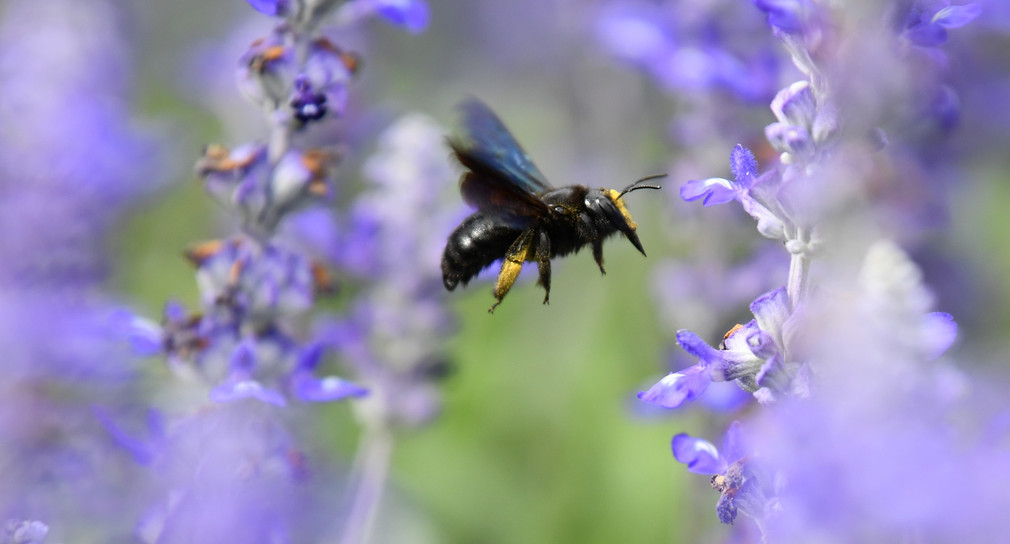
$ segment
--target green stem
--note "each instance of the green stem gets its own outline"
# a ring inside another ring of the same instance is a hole
[[[365,434],[357,452],[351,481],[354,494],[341,540],[341,544],[365,544],[370,540],[386,483],[390,464],[394,440],[392,431],[382,422],[366,424]]]

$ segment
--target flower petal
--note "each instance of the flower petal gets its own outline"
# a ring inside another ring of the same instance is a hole
[[[744,457],[747,453],[742,427],[739,421],[733,421],[727,430],[724,437],[723,446],[721,450],[721,455],[726,463],[733,463]]]
[[[682,199],[686,201],[694,201],[703,198],[703,204],[705,207],[726,203],[736,199],[742,189],[735,182],[722,178],[709,178],[704,180],[691,180],[681,186],[680,193]]]
[[[774,338],[781,338],[782,326],[791,314],[787,291],[784,286],[757,297],[751,304],[750,308],[760,329]]]
[[[809,81],[801,80],[793,83],[779,91],[769,105],[779,122],[800,127],[810,127],[817,112],[817,104]]]
[[[805,127],[778,122],[769,124],[765,128],[765,135],[772,147],[779,151],[788,153],[799,156],[803,156],[811,154],[814,150],[813,141],[809,132]]]
[[[298,368],[310,371],[316,368],[321,360],[326,346],[323,342],[315,342],[304,349],[299,356],[298,364]]]
[[[950,5],[936,12],[930,21],[946,28],[957,28],[966,25],[978,17],[982,11],[981,5],[977,2],[961,5]]]
[[[906,30],[905,35],[913,44],[923,47],[936,47],[946,42],[948,37],[947,29],[939,24],[925,22],[917,24]]]
[[[927,355],[931,358],[936,358],[943,354],[953,343],[957,337],[958,327],[951,314],[942,312],[934,312],[926,315],[922,327],[922,341],[926,348]]]
[[[768,24],[786,33],[792,34],[802,32],[807,17],[806,12],[808,8],[807,2],[800,0],[753,0],[756,7],[766,13]]]
[[[741,204],[745,211],[757,221],[757,228],[760,234],[770,239],[785,241],[785,223],[769,209],[750,196],[746,194],[740,200]]]
[[[252,7],[259,12],[271,16],[276,16],[283,15],[287,9],[287,0],[247,0],[251,7]]]
[[[700,364],[688,368],[681,372],[668,374],[647,391],[638,393],[637,397],[644,402],[671,409],[679,407],[685,402],[695,399],[705,391],[711,382],[711,377],[706,367]]]
[[[676,338],[678,343],[685,351],[698,358],[703,365],[707,367],[714,364],[721,366],[723,361],[722,355],[720,351],[712,347],[690,330],[683,329],[677,332]]]
[[[393,25],[402,27],[412,33],[420,33],[429,25],[430,13],[427,3],[423,0],[379,0],[375,2],[375,11]]]
[[[713,444],[703,439],[692,437],[685,433],[681,433],[673,437],[671,444],[671,449],[676,460],[686,465],[690,472],[702,474],[720,474],[726,470],[727,465],[721,458],[717,449]]]
[[[335,376],[329,376],[319,379],[307,373],[299,373],[294,378],[293,388],[296,396],[303,400],[311,402],[326,402],[339,400],[350,397],[362,397],[368,395],[368,390],[351,382]]]
[[[282,407],[286,405],[286,401],[283,395],[277,391],[265,387],[257,381],[249,379],[231,381],[213,388],[210,392],[209,397],[212,402],[224,403],[246,398],[253,398],[273,405]]]
[[[130,343],[133,353],[142,356],[151,356],[162,352],[163,344],[163,329],[157,323],[139,316],[125,309],[120,309],[113,312],[110,316],[108,322],[110,329],[115,336],[125,339]]]

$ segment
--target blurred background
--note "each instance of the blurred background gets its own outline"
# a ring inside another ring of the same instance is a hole
[[[722,542],[731,532],[712,515],[716,498],[705,477],[688,474],[670,455],[669,438],[678,431],[717,438],[725,421],[718,410],[746,410],[730,389],[722,405],[659,413],[634,398],[666,373],[694,363],[673,344],[676,330],[689,327],[714,345],[733,324],[750,320],[749,300],[785,282],[788,254],[755,233],[752,219],[735,207],[706,208],[679,200],[678,189],[686,180],[729,175],[728,157],[734,143],[752,146],[762,161],[763,126],[774,119],[767,105],[777,90],[798,77],[758,10],[747,2],[610,2],[577,0],[431,1],[429,28],[415,35],[377,21],[327,34],[336,44],[362,55],[362,70],[351,86],[345,117],[311,128],[310,140],[340,144],[344,157],[337,171],[334,214],[346,214],[369,183],[361,171],[383,132],[405,114],[423,113],[450,133],[458,120],[454,107],[467,96],[479,97],[495,110],[552,184],[620,188],[647,174],[670,172],[661,192],[640,191],[626,198],[648,258],[617,236],[604,245],[608,274],[600,276],[589,251],[554,261],[551,305],[545,305],[530,266],[494,315],[489,315],[494,267],[464,289],[442,293],[455,318],[455,333],[438,341],[451,369],[439,385],[442,397],[438,417],[397,433],[387,492],[377,523],[375,542]],[[208,143],[234,145],[266,136],[262,115],[235,87],[236,64],[254,38],[268,34],[274,23],[241,0],[128,1],[109,9],[122,40],[126,86],[122,94],[132,123],[158,136],[160,161],[133,165],[132,180],[149,188],[129,205],[109,237],[109,293],[140,313],[156,317],[168,298],[199,307],[199,290],[181,250],[196,241],[226,236],[237,228],[205,194],[191,167]],[[881,188],[916,219],[900,234],[936,292],[938,310],[952,312],[962,327],[956,351],[966,363],[993,374],[1004,373],[1010,306],[1007,161],[1008,11],[993,1],[989,17],[950,35],[940,77],[958,93],[957,119],[948,127],[936,121],[918,131],[912,175],[929,181]],[[350,465],[360,434],[352,402],[318,406],[306,434],[319,464]],[[651,30],[618,25],[628,8],[650,12],[685,51],[672,74],[651,69],[643,60]],[[336,270],[337,295],[319,304],[317,314],[341,314],[363,283]],[[705,57],[715,42],[735,58],[736,86],[712,68],[722,57]],[[463,216],[469,212],[456,192],[455,173],[439,191],[439,200]],[[946,160],[919,160],[930,152]]]
[[[676,194],[677,181],[669,180],[662,195],[643,191],[627,199],[649,258],[643,258],[626,240],[614,238],[604,245],[608,274],[602,278],[588,251],[555,262],[551,305],[542,305],[542,290],[534,285],[536,267],[529,267],[495,315],[489,315],[493,275],[485,274],[466,289],[443,293],[458,318],[458,332],[447,340],[452,371],[442,386],[445,397],[440,417],[401,436],[395,449],[388,501],[379,519],[379,542],[557,542],[668,541],[675,534],[695,543],[711,528],[711,501],[690,498],[708,483],[690,481],[669,456],[668,444],[674,424],[665,418],[635,416],[635,393],[666,372],[666,353],[674,331],[662,324],[653,301],[651,271],[679,238],[664,233],[663,201]],[[347,118],[334,121],[350,149],[337,172],[338,206],[346,209],[354,195],[364,189],[360,163],[375,149],[377,136],[403,113],[423,112],[451,131],[458,119],[454,107],[467,96],[477,96],[493,107],[553,185],[581,184],[621,188],[644,175],[666,171],[670,157],[663,136],[672,104],[643,78],[615,62],[594,42],[592,12],[580,3],[515,2],[434,2],[430,28],[415,36],[377,22],[335,42],[363,55],[363,70],[351,89]],[[180,169],[163,193],[135,210],[115,242],[121,265],[115,284],[153,316],[170,296],[196,306],[199,297],[190,266],[179,254],[190,242],[228,234],[230,228],[187,167],[206,142],[234,143],[263,136],[259,111],[239,94],[233,82],[236,60],[254,38],[270,31],[271,21],[236,2],[162,2],[136,6],[139,115],[166,126],[178,138]],[[337,457],[349,462],[358,438],[353,416],[347,405],[327,406],[317,431]],[[442,197],[467,214],[453,182]]]

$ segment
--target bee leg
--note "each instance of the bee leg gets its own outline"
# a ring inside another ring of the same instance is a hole
[[[535,231],[531,227],[525,231],[515,240],[506,253],[495,285],[494,292],[497,302],[489,308],[489,313],[493,313],[508,292],[515,281],[525,261],[529,259],[532,248]]]
[[[550,240],[546,233],[541,231],[539,234],[534,257],[537,262],[539,275],[538,283],[544,287],[545,293],[543,304],[549,304],[549,299],[551,276],[550,249]]]
[[[606,274],[603,264],[603,250],[601,241],[598,240],[593,242],[593,256],[602,274]]]

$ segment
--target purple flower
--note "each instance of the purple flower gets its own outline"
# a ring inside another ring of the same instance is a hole
[[[92,407],[92,412],[119,447],[130,453],[136,463],[143,465],[150,465],[157,459],[165,445],[166,433],[164,418],[162,413],[153,409],[148,410],[146,421],[146,439],[141,439],[126,431],[117,421],[115,416],[108,409],[97,405]]]
[[[928,3],[923,7],[919,1],[915,6],[911,8],[906,18],[904,35],[910,42],[921,47],[937,47],[945,43],[948,37],[948,29],[959,28],[968,24],[982,14],[982,5],[976,1],[961,5],[952,5],[948,2],[940,3]]]
[[[338,116],[342,114],[347,100],[347,89],[361,62],[355,54],[345,51],[324,37],[310,41],[303,61],[299,63],[290,43],[291,28],[280,26],[270,36],[254,41],[240,60],[240,67],[237,74],[240,89],[251,102],[265,108],[278,110],[281,115],[295,117],[301,123],[295,128],[302,128],[308,120],[320,120],[328,109]]]
[[[693,400],[703,393],[708,387],[712,380],[709,370],[701,364],[697,364],[683,371],[669,374],[654,385],[648,391],[638,393],[637,397],[645,402],[667,408],[677,408],[685,402]]]
[[[40,521],[34,520],[8,520],[0,531],[0,542],[7,544],[42,544],[49,531],[49,527]]]
[[[163,331],[161,326],[154,322],[125,310],[121,309],[113,312],[109,319],[109,325],[114,335],[126,339],[130,344],[134,353],[143,356],[149,356],[161,353],[163,348]]]
[[[721,494],[716,506],[717,515],[723,524],[733,524],[737,516],[741,512],[761,522],[775,517],[779,509],[778,500],[767,492],[767,483],[762,481],[761,471],[755,469],[753,460],[749,460],[739,421],[734,421],[727,430],[722,447],[718,449],[708,441],[681,433],[672,438],[671,447],[676,460],[687,465],[688,470],[695,473],[713,475],[711,482],[714,489]]]
[[[263,325],[273,322],[282,317],[296,315],[308,310],[312,305],[317,286],[311,262],[304,256],[275,245],[261,247],[255,241],[243,238],[236,238],[228,241],[214,241],[201,244],[190,249],[187,256],[197,267],[197,279],[205,305],[209,307],[219,306],[229,309],[234,317]]]
[[[244,542],[263,543],[295,541],[298,535],[317,534],[327,529],[325,523],[313,515],[314,508],[333,508],[319,504],[318,490],[334,483],[322,479],[307,483],[304,455],[295,449],[291,436],[269,412],[270,406],[256,404],[226,403],[207,407],[185,418],[178,418],[171,426],[148,431],[151,438],[144,447],[148,455],[145,459],[148,469],[157,472],[158,481],[167,493],[159,500],[152,500],[135,529],[136,536],[146,541],[171,542],[224,542],[234,537]],[[117,429],[112,432],[120,443],[128,446],[139,441],[127,438],[125,431]]]
[[[800,33],[806,29],[807,23],[815,7],[815,3],[810,0],[753,0],[756,7],[766,14],[768,24],[774,28],[783,32],[791,34]]]
[[[271,16],[282,16],[286,14],[289,8],[289,0],[247,0],[251,7],[263,14]]]
[[[926,348],[927,357],[931,359],[935,359],[947,351],[957,338],[958,326],[951,314],[943,312],[933,312],[926,315],[923,321],[922,330],[922,340]]]
[[[179,172],[169,166],[166,142],[158,135],[136,129],[143,124],[131,111],[131,54],[138,49],[123,34],[129,14],[123,3],[99,0],[85,3],[59,0],[44,3],[14,0],[0,7],[0,93],[3,97],[0,121],[0,247],[0,346],[4,379],[0,387],[0,454],[5,466],[0,494],[0,511],[17,518],[0,527],[0,542],[38,543],[47,537],[47,523],[53,528],[48,540],[86,534],[95,541],[114,541],[129,532],[130,516],[144,486],[118,459],[88,407],[95,402],[131,403],[140,398],[137,385],[138,370],[109,328],[113,304],[105,285],[112,269],[110,234],[118,234],[126,211]]]
[[[211,401],[222,403],[244,398],[254,398],[266,403],[282,407],[286,405],[286,400],[280,392],[268,388],[253,378],[257,363],[254,344],[248,340],[238,345],[234,350],[231,356],[230,369],[229,375],[225,382],[213,388],[210,392],[209,397]]]
[[[682,330],[677,333],[677,341],[683,349],[700,361],[684,371],[669,374],[648,390],[638,394],[638,399],[667,408],[675,408],[702,395],[712,381],[734,381],[762,402],[773,402],[779,395],[803,396],[808,389],[807,378],[802,364],[788,360],[788,341],[794,334],[796,315],[790,310],[788,298],[783,287],[757,297],[750,306],[755,319],[745,325],[738,325],[726,334],[720,349],[713,348],[691,331]]]
[[[723,178],[711,178],[703,180],[693,180],[686,183],[680,189],[681,198],[688,202],[701,199],[705,206],[723,204],[735,200],[740,200],[757,181],[757,162],[752,152],[738,143],[731,155],[730,162],[735,181],[731,181]]]
[[[373,9],[381,16],[393,25],[402,27],[412,33],[419,33],[427,28],[430,17],[429,9],[426,0],[370,0],[373,5]],[[356,0],[360,3],[364,0]]]
[[[713,348],[692,332],[687,330],[678,331],[677,340],[680,346],[690,354],[699,359],[697,364],[683,371],[667,375],[647,391],[638,394],[638,399],[667,408],[675,408],[687,401],[693,400],[703,393],[712,381],[725,381],[743,378],[758,371],[762,363],[742,340],[751,332],[757,330],[755,321],[745,326],[739,326],[726,335],[725,349]]]
[[[266,146],[249,144],[231,150],[219,145],[208,146],[196,166],[198,174],[204,179],[206,189],[218,202],[240,214],[249,233],[264,236],[272,234],[285,217],[307,206],[332,198],[333,191],[329,171],[333,158],[330,153],[319,150],[298,151],[292,150],[286,153],[273,164],[268,160]]]
[[[364,171],[372,185],[355,203],[340,251],[339,263],[368,281],[367,287],[358,298],[352,311],[335,326],[328,329],[328,334],[335,348],[345,355],[360,379],[373,393],[372,398],[387,404],[383,410],[400,423],[417,426],[438,414],[439,400],[432,383],[441,376],[429,370],[440,366],[432,362],[443,361],[441,339],[453,329],[453,322],[445,302],[438,261],[447,235],[459,220],[460,211],[454,206],[447,206],[438,196],[440,189],[451,186],[454,174],[442,147],[443,129],[425,116],[409,115],[397,121],[381,135],[377,152],[365,162]]]
[[[292,374],[291,379],[291,386],[294,394],[301,399],[310,402],[328,402],[343,399],[347,397],[362,397],[368,394],[368,390],[336,376],[329,376],[318,379],[313,372],[320,363],[326,344],[316,343],[304,349],[299,358],[298,366]]]
[[[778,63],[766,52],[767,44],[754,43],[755,20],[747,11],[729,2],[713,2],[700,7],[684,4],[672,10],[642,2],[612,2],[605,3],[597,19],[596,32],[600,41],[617,58],[643,69],[663,86],[678,92],[695,92],[713,89],[725,90],[746,101],[754,102],[766,99],[772,91],[778,72]]]
[[[732,181],[722,178],[712,178],[688,181],[680,189],[681,198],[686,201],[695,201],[701,199],[705,206],[717,205],[735,200],[739,201],[746,212],[756,219],[759,232],[766,237],[785,241],[791,226],[791,218],[778,200],[778,191],[781,180],[777,171],[770,171],[758,177],[756,159],[751,151],[737,143],[730,157],[731,169],[736,179]]]
[[[239,68],[236,75],[240,91],[253,103],[264,108],[274,108],[287,102],[290,96],[294,79],[298,69],[294,54],[286,44],[286,36],[282,30],[277,29],[267,37],[255,40],[239,60]]]
[[[361,62],[355,54],[343,50],[327,39],[321,38],[309,44],[308,55],[300,73],[295,79],[294,97],[303,96],[307,92],[322,95],[336,116],[341,116],[346,106],[347,98],[347,90],[352,78],[356,74]],[[300,84],[304,89],[299,89]]]
[[[740,423],[734,421],[726,432],[722,448],[718,449],[712,444],[704,439],[691,437],[685,433],[681,433],[673,437],[671,447],[676,460],[686,465],[688,470],[695,473],[712,475],[725,473],[731,464],[736,463],[746,455],[742,442]]]
[[[327,104],[328,100],[326,94],[316,91],[308,80],[303,75],[295,80],[295,94],[290,103],[291,107],[295,110],[294,116],[302,123],[306,123],[322,119],[328,111]]]
[[[415,34],[422,32],[427,28],[430,17],[429,8],[425,0],[352,0],[340,6],[336,13],[336,18],[339,23],[347,25],[354,24],[377,15],[389,23]]]

